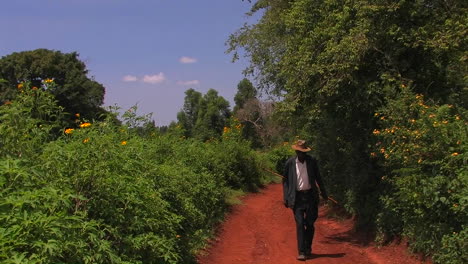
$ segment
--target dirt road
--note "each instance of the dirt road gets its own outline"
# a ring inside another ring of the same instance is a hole
[[[292,211],[283,206],[281,195],[281,184],[273,184],[268,186],[260,192],[255,194],[250,194],[243,198],[243,204],[234,206],[226,221],[220,228],[218,238],[212,242],[212,246],[208,249],[198,258],[199,264],[280,264],[303,263],[305,262],[296,260],[297,252],[296,248],[295,227]],[[409,255],[403,245],[392,245],[381,248],[376,248],[358,239],[352,230],[352,220],[337,221],[326,217],[327,209],[322,206],[319,213],[319,218],[315,224],[316,230],[313,246],[313,258],[306,261],[306,263],[331,264],[430,264],[430,261],[423,262]]]

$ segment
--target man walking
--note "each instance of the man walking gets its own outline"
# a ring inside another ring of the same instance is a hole
[[[328,198],[325,188],[320,175],[316,159],[307,154],[311,149],[306,144],[305,140],[298,140],[292,147],[296,152],[296,156],[290,158],[286,163],[283,175],[283,193],[285,206],[293,210],[296,226],[298,253],[297,259],[304,261],[308,258],[312,258],[312,242],[314,235],[314,224],[318,216],[318,211],[319,195],[318,188],[323,199],[327,200]]]

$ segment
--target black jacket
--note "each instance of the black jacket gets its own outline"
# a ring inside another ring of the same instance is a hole
[[[283,184],[283,191],[284,203],[288,208],[293,208],[294,206],[296,195],[297,176],[296,169],[296,156],[295,156],[288,159],[285,165]],[[327,195],[320,173],[318,167],[316,159],[308,155],[306,157],[307,171],[312,191],[318,202],[318,193],[317,184],[319,188],[321,195],[326,197]]]

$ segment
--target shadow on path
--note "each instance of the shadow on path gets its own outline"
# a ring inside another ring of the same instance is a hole
[[[345,256],[347,254],[345,253],[326,254],[320,254],[312,253],[312,255],[310,259],[325,258],[341,258]]]

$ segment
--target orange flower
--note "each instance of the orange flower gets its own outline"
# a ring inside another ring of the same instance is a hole
[[[22,89],[24,85],[23,83],[19,83],[17,86],[18,89]]]
[[[38,87],[34,86],[33,85],[32,90],[38,90]]]
[[[65,134],[69,134],[73,133],[74,129],[72,128],[68,128],[67,130],[66,128],[64,132]]]
[[[84,128],[92,126],[91,125],[91,123],[87,122],[85,123],[80,124],[80,128]]]
[[[455,152],[450,155],[454,157],[459,155],[459,153]]]
[[[380,133],[380,131],[376,129],[374,129],[373,132],[374,135],[379,135]]]
[[[88,141],[91,139],[87,138],[83,140],[83,144],[84,143],[90,142]]]
[[[79,118],[81,116],[79,115],[81,114],[77,113],[76,112],[75,117]]]
[[[122,140],[121,145],[126,145],[127,143],[127,141],[123,141]]]

